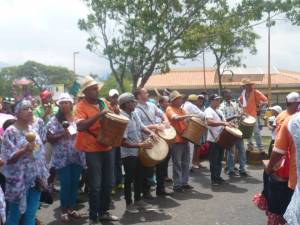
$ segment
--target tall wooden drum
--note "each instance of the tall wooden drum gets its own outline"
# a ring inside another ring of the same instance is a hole
[[[222,131],[220,134],[216,143],[222,147],[222,148],[226,149],[232,147],[235,143],[237,141],[240,139],[242,139],[243,134],[239,129],[226,126]]]
[[[159,137],[158,136],[158,141],[154,143],[153,142],[153,147],[150,149],[142,149],[142,147],[139,151],[139,158],[142,165],[146,167],[151,167],[155,166],[159,163],[166,158],[169,150],[169,147],[166,141],[163,139]]]
[[[207,129],[206,125],[204,124],[202,120],[196,117],[192,117],[189,121],[187,129],[183,132],[182,137],[198,145],[200,142],[201,137],[206,133]]]
[[[157,132],[158,136],[165,140],[167,143],[172,144],[174,141],[176,137],[176,131],[174,127],[170,126],[169,128],[165,128],[163,131],[159,131]]]
[[[111,113],[107,113],[102,121],[101,126],[101,130],[99,134],[97,139],[99,143],[114,147],[116,147],[120,146],[122,141],[125,130],[126,130],[127,124],[129,120],[128,118],[124,116]]]
[[[241,116],[239,128],[242,132],[243,134],[243,139],[248,139],[252,137],[252,135],[256,121],[256,118],[249,115],[245,116]]]

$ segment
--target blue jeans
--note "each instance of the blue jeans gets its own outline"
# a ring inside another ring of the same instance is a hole
[[[35,218],[40,202],[40,200],[41,192],[37,191],[34,187],[28,190],[26,195],[27,199],[27,206],[26,210],[24,214],[24,224],[27,225],[35,225]],[[20,220],[22,215],[21,214],[19,208],[19,202],[9,202],[9,210],[6,225],[19,225]]]
[[[108,151],[104,152],[86,152],[87,171],[89,192],[89,218],[95,222],[99,216],[101,216],[109,210],[111,199],[111,195],[113,179],[113,171],[114,167],[113,160],[113,151]]]
[[[227,162],[228,172],[230,172],[234,171],[234,167],[235,163],[234,158],[234,153],[233,149],[235,146],[239,153],[239,163],[240,165],[239,172],[245,172],[246,156],[243,139],[241,139],[237,141],[234,146],[229,149],[227,149]]]
[[[114,167],[114,173],[113,186],[116,186],[123,183],[122,165],[121,155],[120,148],[121,147],[116,147],[111,150],[115,153],[113,153]]]
[[[259,150],[263,150],[264,145],[263,147],[260,131],[261,131],[259,124],[259,119],[257,116],[256,120],[256,124],[255,122],[254,130],[253,131],[256,142],[256,146]],[[253,147],[252,136],[249,140],[248,138],[248,145],[252,145]]]
[[[76,205],[79,183],[80,175],[82,170],[82,166],[75,164],[71,164],[57,170],[57,172],[60,184],[61,185],[60,190],[60,198],[61,208],[64,209],[74,209]]]
[[[174,188],[177,188],[182,186],[188,184],[189,176],[189,170],[190,156],[189,143],[176,143],[171,146],[172,150],[173,170],[173,176]]]

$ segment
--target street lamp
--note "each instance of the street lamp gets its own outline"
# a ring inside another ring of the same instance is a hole
[[[271,21],[271,17],[270,15],[272,4],[271,0],[267,1],[268,7],[267,6],[268,17],[267,21],[268,33],[268,98],[269,106],[273,105],[272,104],[272,92],[271,75],[271,55],[270,50],[271,40],[270,30],[272,25],[274,25],[274,21]]]
[[[76,76],[76,71],[75,68],[76,70],[75,65],[75,58],[78,53],[79,55],[79,51],[75,51],[74,53],[73,51],[73,71]]]

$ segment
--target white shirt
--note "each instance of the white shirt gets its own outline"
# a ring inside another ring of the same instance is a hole
[[[210,107],[208,107],[205,111],[205,115],[206,119],[211,119],[215,121],[226,121],[225,118],[224,114],[219,110],[217,109],[215,110]],[[223,126],[211,127],[213,126],[208,126],[208,130],[207,141],[212,142],[216,142],[223,128]]]
[[[186,101],[183,106],[184,111],[188,114],[192,114],[196,115],[200,117],[200,119],[204,120],[205,118],[205,113],[200,110],[197,106],[192,103],[188,101]]]
[[[276,138],[276,120],[275,116],[272,116],[268,118],[268,121],[269,125],[273,127],[271,130],[272,132],[272,136],[271,134],[272,140],[275,140]]]

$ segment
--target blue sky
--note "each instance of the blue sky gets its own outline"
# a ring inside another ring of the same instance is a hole
[[[78,19],[86,16],[88,12],[82,0],[0,0],[0,28],[1,32],[0,39],[0,62],[10,65],[14,65],[21,64],[28,60],[34,60],[46,64],[65,66],[72,70],[73,66],[73,59],[72,52],[77,51],[81,52],[76,57],[76,70],[79,74],[84,75],[91,72],[101,75],[108,74],[110,70],[108,62],[85,49],[87,34],[79,30],[77,26]],[[300,27],[295,27],[284,21],[278,21],[276,26],[272,28],[272,52],[272,65],[279,68],[300,71],[300,67],[298,61],[300,57],[300,43],[298,40],[300,36]],[[254,56],[244,55],[243,63],[250,67],[265,67],[267,63],[267,29],[264,24],[254,28],[261,37],[257,42],[258,53]],[[185,61],[180,63],[175,67],[189,67],[202,66],[202,62],[200,59],[195,61]],[[214,59],[208,53],[207,58],[207,66],[214,66]]]

